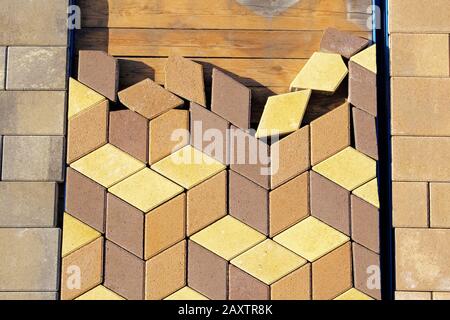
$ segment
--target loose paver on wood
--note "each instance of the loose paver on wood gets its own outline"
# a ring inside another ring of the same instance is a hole
[[[359,37],[347,32],[344,32],[334,28],[329,28],[325,30],[325,31],[321,41],[320,48],[321,52],[335,53],[339,54],[348,59],[369,45],[370,41],[366,39]]]

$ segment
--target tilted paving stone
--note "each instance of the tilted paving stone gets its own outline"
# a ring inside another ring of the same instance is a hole
[[[344,32],[334,28],[329,28],[325,30],[325,31],[321,41],[320,48],[321,52],[337,53],[348,59],[369,45],[370,40],[360,37],[354,35],[348,32]]]

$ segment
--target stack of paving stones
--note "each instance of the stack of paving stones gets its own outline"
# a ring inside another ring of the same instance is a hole
[[[0,300],[19,299],[53,300],[58,298],[59,282],[60,229],[58,227],[58,213],[59,197],[64,196],[59,190],[64,179],[65,112],[66,100],[67,31],[66,20],[68,2],[63,0],[38,1],[17,0],[0,2],[2,12],[0,22],[0,137],[1,170],[0,197]]]
[[[428,0],[416,2],[401,0],[390,0],[390,24],[392,95],[391,117],[392,151],[392,190],[393,224],[395,228],[396,291],[395,298],[399,300],[450,300],[450,251],[448,247],[450,240],[450,111],[450,63],[449,44],[450,22],[448,18],[450,11],[450,2],[444,0],[432,1]]]
[[[375,48],[369,41],[331,28],[325,32],[320,52],[316,52],[291,84],[291,92],[269,98],[257,130],[250,131],[251,91],[222,71],[214,69],[211,106],[207,107],[202,66],[182,57],[170,57],[167,62],[165,88],[147,79],[117,93],[119,75],[116,59],[98,51],[79,51],[78,80],[70,79],[69,96],[66,208],[63,229],[61,299],[232,299],[317,299],[380,299],[378,194],[376,172],[377,149],[376,130],[376,67]],[[309,123],[302,123],[311,96],[324,93],[330,96],[348,79],[350,89],[349,101]],[[281,133],[281,139],[275,139],[274,133]]]

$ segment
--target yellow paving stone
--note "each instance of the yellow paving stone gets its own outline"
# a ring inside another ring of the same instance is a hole
[[[125,300],[124,298],[112,291],[102,285],[99,285],[75,299],[76,300],[109,300],[107,301],[114,300]]]
[[[224,165],[189,145],[188,145],[151,166],[152,169],[165,176],[187,189],[190,189],[220,172],[225,169]]]
[[[102,235],[99,232],[70,215],[64,212],[63,225],[63,230],[62,253],[62,257],[64,257],[96,239]]]
[[[293,132],[299,129],[307,106],[311,95],[311,90],[303,90],[301,91],[278,95],[269,97],[265,106],[256,134],[257,139],[277,134],[285,134]]]
[[[358,301],[365,300],[374,300],[373,298],[354,288],[352,288],[335,298],[334,300],[360,300]]]
[[[314,171],[331,180],[346,189],[352,191],[357,188],[376,177],[376,161],[351,147],[349,147],[313,167]]]
[[[376,207],[379,208],[379,200],[378,187],[378,183],[377,178],[376,178],[358,188],[353,191],[353,194],[366,201]]]
[[[75,162],[71,164],[71,167],[107,188],[108,188],[131,175],[144,168],[145,164],[137,160],[131,156],[110,144],[107,144]]]
[[[110,188],[109,187],[109,192],[124,200],[144,212],[147,213],[161,204],[171,199],[185,190],[182,187],[176,184],[152,170],[147,168],[145,168],[122,181]]]
[[[209,299],[191,288],[187,286],[177,291],[164,299],[165,300],[184,300],[188,301],[197,300],[209,300]]]
[[[231,261],[231,263],[268,285],[270,285],[293,271],[306,264],[306,260],[283,247],[272,240],[268,239],[240,255]]]
[[[190,237],[191,240],[209,250],[228,261],[267,238],[262,234],[236,219],[228,215],[215,223]]]
[[[318,52],[315,52],[302,69],[291,84],[291,89],[310,89],[325,92],[334,93],[348,74],[348,70],[342,58],[339,54]]]
[[[72,78],[69,78],[69,91],[68,114],[68,118],[70,118],[82,111],[106,99],[101,95],[83,84]]]
[[[376,45],[373,45],[368,48],[353,56],[350,60],[358,64],[372,72],[376,74],[377,72],[376,50]]]
[[[346,235],[338,231],[317,219],[313,217],[309,217],[283,232],[274,238],[275,241],[299,255],[312,262],[316,260],[350,240]]]

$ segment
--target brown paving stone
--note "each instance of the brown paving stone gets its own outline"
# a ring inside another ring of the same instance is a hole
[[[308,216],[310,212],[309,205],[309,171],[272,190],[269,194],[269,222],[269,235],[272,237],[297,223]]]
[[[376,118],[369,114],[357,108],[352,108],[353,121],[353,125],[355,144],[357,150],[367,155],[376,160],[378,160],[378,152],[377,131]]]
[[[410,300],[414,301],[425,300],[431,300],[432,296],[431,292],[421,292],[403,291],[396,291],[395,294],[395,300]]]
[[[363,110],[376,117],[377,115],[377,89],[376,74],[354,62],[350,60],[349,65],[349,102],[353,105],[362,110]]]
[[[48,182],[0,182],[0,227],[51,227],[55,226],[56,220],[56,211],[57,187],[56,183]]]
[[[0,228],[0,253],[2,260],[8,263],[0,263],[0,288],[4,291],[58,291],[58,275],[60,230],[56,228]]]
[[[228,262],[215,254],[190,240],[188,243],[188,267],[187,272],[188,286],[211,299],[216,300],[225,300],[227,297],[227,286],[228,278],[227,274],[228,270]]]
[[[218,220],[227,214],[227,183],[228,179],[226,170],[222,172],[191,189],[187,191],[187,235],[189,236]]]
[[[315,165],[344,149],[350,145],[350,107],[348,103],[346,103],[310,123],[311,133],[311,159],[312,165]]]
[[[62,90],[66,89],[66,63],[67,49],[64,47],[8,47],[6,90]]]
[[[0,90],[4,90],[5,88],[6,64],[6,60],[7,48],[5,47],[0,47]]]
[[[150,121],[149,128],[149,154],[150,164],[153,164],[185,146],[189,143],[189,111],[183,110],[169,110],[169,111]]]
[[[304,266],[298,269],[271,285],[271,300],[311,300],[311,264],[308,263]]]
[[[81,174],[71,168],[67,168],[66,183],[66,212],[77,218],[92,227],[101,232],[105,232],[105,215],[106,193],[106,189],[92,180]]]
[[[449,198],[450,190],[450,184],[446,183],[430,183],[430,226],[433,228],[450,228],[450,196]]]
[[[150,79],[146,79],[126,89],[119,92],[119,98],[122,103],[130,109],[140,114],[150,120],[172,109],[183,105],[183,100],[179,98]]]
[[[31,181],[63,181],[63,165],[64,137],[54,136],[55,137],[33,136],[8,136],[3,138],[3,153],[2,180]]]
[[[108,101],[104,101],[87,109],[68,120],[67,152],[67,163],[71,163],[104,145],[108,142],[108,119],[109,105]]]
[[[129,300],[143,300],[144,298],[145,261],[142,260],[120,247],[110,241],[106,241],[105,256],[105,263],[104,286]]]
[[[379,300],[381,299],[381,281],[380,260],[380,256],[374,252],[356,243],[352,243],[353,257],[353,265],[354,287],[362,292]]]
[[[318,260],[312,263],[312,286],[313,292],[312,294],[313,300],[329,300],[339,295],[352,287],[352,269],[351,246],[350,242],[348,242],[337,249],[334,250]]]
[[[350,192],[324,177],[312,171],[310,172],[310,197],[311,215],[321,220],[329,225],[350,236]]]
[[[168,296],[186,285],[186,241],[182,241],[150,259],[146,262],[145,299],[148,300],[160,300]]]
[[[0,125],[0,134],[7,135],[65,135],[65,117],[66,93],[54,91],[0,91]]]
[[[58,298],[58,293],[56,292],[0,292],[0,300],[8,300],[12,301],[35,300],[42,301],[53,300],[57,300]]]
[[[229,135],[227,130],[230,128],[230,123],[216,114],[195,103],[191,103],[190,108],[191,145],[194,147],[224,164],[229,164]]]
[[[320,51],[330,53],[337,53],[348,59],[369,45],[370,40],[358,37],[348,32],[344,32],[334,28],[327,28],[325,31],[321,41],[320,47]]]
[[[269,286],[233,265],[229,265],[229,300],[269,300],[270,296],[270,286]]]
[[[270,146],[271,164],[271,169],[272,173],[271,178],[271,188],[274,189],[294,177],[304,172],[310,168],[310,130],[308,125],[274,143]]]
[[[115,102],[117,99],[117,95],[119,76],[119,68],[118,61],[113,57],[102,51],[86,50],[79,50],[78,73],[78,80],[87,86],[106,97],[110,100]]]
[[[165,88],[179,96],[189,101],[194,102],[202,106],[206,106],[204,78],[202,65],[180,56],[170,56],[167,61],[166,67]]]
[[[145,238],[144,255],[146,260],[166,249],[185,238],[186,230],[186,194],[183,193],[146,214],[145,219]]]
[[[264,234],[269,235],[269,192],[241,175],[232,171],[229,171],[229,214]]]
[[[214,68],[212,75],[213,80],[212,85],[212,95],[211,110],[234,125],[242,129],[246,130],[250,128],[251,104],[251,90],[220,70]]]
[[[61,300],[71,300],[93,288],[102,282],[103,276],[103,253],[104,241],[103,237],[101,237],[62,258],[62,265],[61,273],[62,277],[61,282]],[[80,282],[77,281],[77,277],[79,277]]]
[[[446,229],[404,229],[398,228],[395,235],[396,241],[396,289],[403,291],[450,291],[450,268],[448,267],[450,263],[450,253],[448,246],[450,239],[450,230]]]
[[[233,126],[231,126],[230,133],[230,159],[231,169],[266,189],[270,190],[270,147],[265,142],[258,139],[248,133]]]
[[[133,111],[127,110],[119,110],[109,112],[109,143],[128,153],[135,158],[147,164],[148,146],[148,120]]]
[[[351,195],[351,222],[352,240],[364,246],[377,253],[380,251],[380,222],[379,209],[354,195]]]
[[[392,187],[392,204],[393,226],[396,227],[428,227],[428,183],[424,182],[393,182]],[[410,196],[414,194],[414,198]]]

